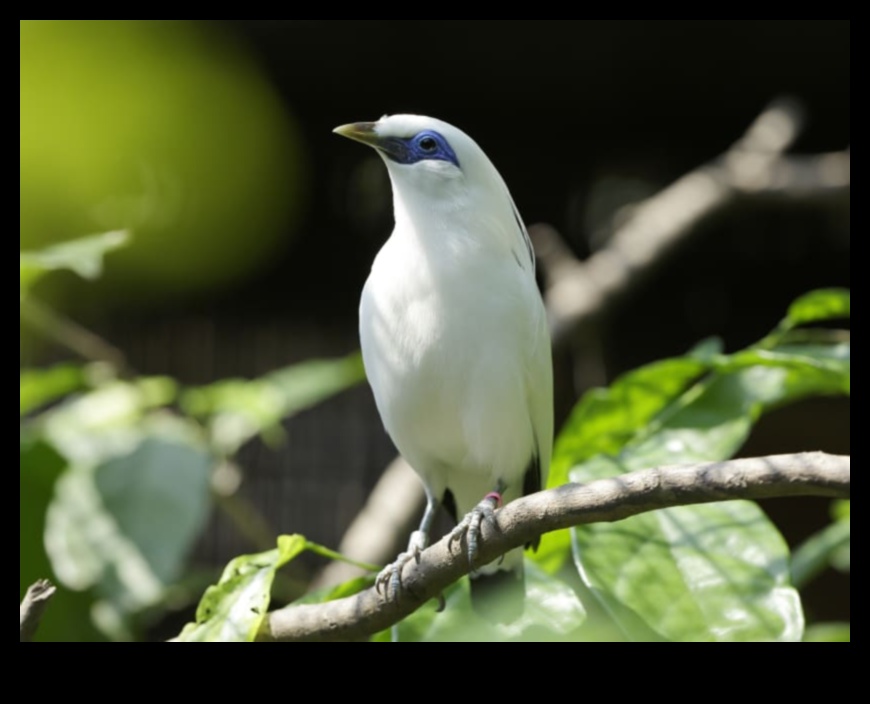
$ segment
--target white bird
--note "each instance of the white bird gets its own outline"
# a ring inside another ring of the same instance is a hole
[[[398,595],[402,567],[428,545],[430,529],[440,503],[463,519],[451,536],[467,540],[469,560],[475,569],[481,521],[489,519],[498,504],[540,490],[546,480],[552,449],[553,426],[551,349],[545,310],[536,284],[533,248],[504,180],[479,146],[460,129],[437,119],[417,115],[391,115],[378,120],[339,126],[334,132],[374,147],[386,164],[392,184],[395,228],[375,259],[361,296],[359,323],[364,364],[382,421],[400,453],[422,478],[428,501],[419,529],[412,534],[407,551],[379,575],[378,587]],[[523,608],[522,549],[472,572],[472,599],[476,609],[485,608],[480,597],[493,586],[507,589],[509,606],[499,605],[496,620],[512,620]]]

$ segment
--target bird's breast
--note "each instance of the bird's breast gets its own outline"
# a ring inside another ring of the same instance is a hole
[[[390,240],[379,255],[364,288],[360,309],[360,334],[365,367],[383,422],[400,451],[419,472],[426,474],[426,465],[463,466],[485,472],[496,466],[526,463],[533,441],[526,396],[524,362],[532,328],[531,319],[540,312],[538,292],[525,281],[523,272],[512,259],[496,261],[476,256],[449,257],[443,262]]]

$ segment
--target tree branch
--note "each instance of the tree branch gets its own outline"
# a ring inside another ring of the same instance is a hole
[[[20,605],[20,642],[27,642],[31,641],[37,629],[43,614],[50,600],[56,592],[56,588],[47,580],[39,580],[28,588],[26,595]]]
[[[800,134],[803,122],[802,110],[794,101],[779,99],[771,103],[755,120],[740,139],[724,154],[684,175],[652,197],[618,213],[614,218],[609,244],[582,262],[576,259],[554,229],[546,225],[529,228],[547,282],[544,293],[554,347],[559,347],[579,328],[591,322],[612,307],[613,302],[641,282],[680,244],[697,231],[697,225],[741,198],[772,196],[805,197],[847,191],[850,187],[850,150],[806,156],[785,156],[785,152]]]
[[[796,496],[850,497],[850,457],[815,453],[803,453],[680,466],[667,466],[638,471],[584,485],[570,484],[513,501],[496,513],[495,525],[484,524],[480,561],[486,564],[511,549],[524,545],[543,533],[572,526],[598,522],[609,522],[661,508],[734,499],[756,499]],[[419,564],[408,562],[402,572],[403,588],[400,601],[386,601],[372,588],[350,597],[321,604],[292,606],[270,613],[259,639],[284,641],[357,639],[385,629],[402,619],[469,571],[464,545],[453,544],[445,537],[422,553]]]

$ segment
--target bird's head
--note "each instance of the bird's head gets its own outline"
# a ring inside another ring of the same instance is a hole
[[[448,177],[463,170],[452,142],[461,150],[472,140],[465,134],[451,125],[431,117],[419,115],[391,115],[383,117],[376,122],[357,122],[334,128],[336,133],[375,148],[387,162],[436,172]]]
[[[498,192],[506,190],[500,176],[482,149],[463,131],[441,120],[419,115],[398,114],[383,117],[376,122],[362,122],[343,125],[333,130],[338,134],[374,147],[385,161],[395,189],[407,197],[416,195],[451,199],[455,206],[462,195],[492,189]]]
[[[484,155],[468,136],[453,126],[434,118],[416,115],[393,115],[382,117],[379,121],[352,123],[335,128],[333,132],[376,148],[388,166],[396,164],[408,173],[429,172],[446,178],[457,177],[462,173],[462,163],[456,151],[463,152],[466,158],[471,148]]]
[[[438,119],[417,115],[399,114],[383,117],[376,122],[362,122],[343,125],[333,130],[338,134],[374,147],[387,165],[392,185],[397,226],[410,225],[414,230],[439,242],[444,232],[452,232],[456,237],[473,236],[479,244],[498,246],[511,250],[526,248],[527,235],[503,179],[481,148],[463,131]],[[520,256],[532,258],[529,247],[527,253]]]

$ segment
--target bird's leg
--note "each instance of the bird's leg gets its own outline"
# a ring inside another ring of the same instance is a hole
[[[502,494],[506,486],[499,480],[494,491],[489,493],[459,522],[450,535],[449,543],[452,547],[453,541],[460,542],[464,536],[467,542],[467,553],[469,564],[473,570],[477,568],[477,563],[481,533],[481,526],[484,521],[493,521],[495,509],[500,507],[502,502]]]
[[[412,532],[409,541],[407,550],[399,554],[396,560],[381,571],[376,578],[375,584],[377,591],[387,598],[392,594],[393,598],[398,598],[401,586],[401,573],[404,565],[412,559],[419,563],[421,552],[428,546],[430,530],[438,508],[438,502],[432,494],[427,493],[427,505],[418,530]]]

